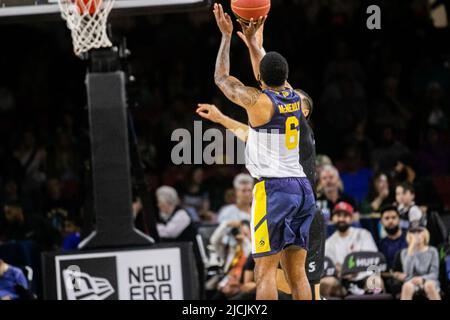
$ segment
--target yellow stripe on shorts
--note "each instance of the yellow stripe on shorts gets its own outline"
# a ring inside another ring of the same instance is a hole
[[[267,209],[266,205],[267,201],[265,186],[265,181],[261,181],[255,185],[255,199],[253,223],[252,227],[254,231],[254,246],[256,254],[263,253],[271,251],[268,227],[267,220],[265,221],[255,230],[256,226],[265,218],[267,213]]]

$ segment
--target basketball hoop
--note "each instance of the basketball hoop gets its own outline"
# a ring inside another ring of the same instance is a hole
[[[113,46],[107,34],[107,19],[116,0],[58,0],[62,17],[67,22],[67,26],[71,31],[73,41],[74,51],[77,56],[89,51],[89,50]]]

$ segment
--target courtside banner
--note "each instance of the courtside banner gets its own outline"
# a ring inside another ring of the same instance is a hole
[[[192,245],[188,243],[182,243],[169,246],[165,245],[156,245],[151,248],[107,251],[81,251],[73,253],[43,254],[43,263],[46,271],[44,280],[45,294],[46,299],[61,300],[173,300],[194,299],[198,297],[198,287],[194,281],[198,279],[193,256]]]

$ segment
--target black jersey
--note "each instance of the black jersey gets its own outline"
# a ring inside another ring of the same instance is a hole
[[[305,117],[300,117],[300,126],[301,130],[299,144],[300,162],[307,177],[311,184],[313,189],[315,185],[315,164],[316,152],[314,135],[313,131]]]

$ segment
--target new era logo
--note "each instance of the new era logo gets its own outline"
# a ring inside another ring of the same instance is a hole
[[[113,294],[115,290],[107,279],[90,276],[90,275],[79,270],[74,270],[72,267],[67,269],[63,270],[63,275],[64,283],[68,300],[104,300]]]

